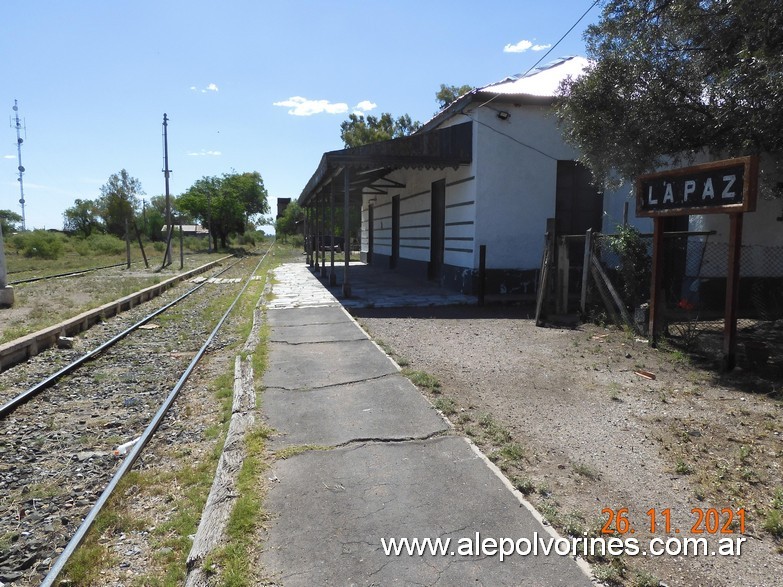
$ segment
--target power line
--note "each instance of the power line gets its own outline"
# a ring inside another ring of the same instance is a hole
[[[547,52],[534,64],[524,73],[520,75],[520,79],[526,76],[542,62],[573,30],[584,18],[598,3],[601,0],[595,0],[588,8],[560,38],[555,44],[551,46]],[[497,94],[479,106],[480,108],[485,106],[500,96],[502,94]]]
[[[592,4],[579,18],[543,56],[532,66],[524,73],[522,77],[526,75],[541,63],[573,30],[593,8],[597,5],[600,0],[595,0]]]

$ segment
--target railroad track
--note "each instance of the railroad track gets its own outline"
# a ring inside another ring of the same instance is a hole
[[[205,282],[176,297],[153,312],[138,307],[103,327],[93,328],[76,341],[83,351],[79,357],[28,386],[30,377],[20,376],[13,384],[15,368],[0,375],[0,512],[0,583],[19,585],[51,585],[122,475],[129,470],[173,403],[179,391],[208,347],[228,343],[215,338],[229,311],[219,318],[215,315],[236,302],[260,263],[258,256],[238,260],[222,272],[220,286]],[[115,455],[116,448],[125,444],[127,455]],[[45,354],[35,358],[46,362]]]
[[[126,266],[126,262],[90,268],[76,270],[54,274],[39,276],[35,276],[9,281],[7,285],[16,285],[52,279],[78,276],[86,273],[119,267]],[[11,275],[15,273],[25,273],[29,270],[20,270],[22,271],[10,272],[7,275]]]

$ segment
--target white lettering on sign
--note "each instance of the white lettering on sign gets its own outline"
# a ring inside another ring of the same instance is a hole
[[[674,197],[673,193],[672,184],[667,182],[665,190],[663,199],[663,203],[668,203],[666,202],[673,203],[674,201]]]
[[[684,199],[683,197],[684,202],[688,202],[689,196],[693,194],[696,189],[696,180],[687,180],[684,185]]]
[[[733,186],[736,180],[736,175],[726,175],[722,177],[726,184],[723,189],[722,196],[723,199],[732,199],[735,197],[735,193],[733,191],[729,191]]]
[[[710,199],[714,199],[714,190],[711,178],[707,178],[705,182],[703,191],[702,196],[702,200]]]
[[[753,157],[743,158],[654,173],[640,176],[636,183],[637,213],[641,216],[661,216],[724,212],[728,213],[743,212],[755,210],[757,163]]]

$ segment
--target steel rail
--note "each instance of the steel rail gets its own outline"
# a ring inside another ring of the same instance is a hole
[[[196,354],[150,422],[136,444],[132,447],[120,467],[116,472],[71,539],[55,562],[42,582],[40,587],[51,587],[54,583],[69,559],[80,545],[86,534],[124,475],[128,472],[157,429],[187,380],[237,303],[247,288],[253,276],[275,244],[274,240],[269,248],[259,261],[235,299],[223,315],[209,336]]]
[[[7,402],[0,407],[0,418],[4,417],[19,406],[25,403],[42,391],[50,387],[60,379],[112,346],[143,325],[189,296],[205,285],[205,281],[142,319],[104,343],[83,355],[74,361]],[[238,263],[242,259],[239,259],[215,275],[221,275]]]
[[[8,285],[14,285],[50,279],[79,275],[90,272],[122,266],[126,266],[126,262],[119,263],[105,266],[91,268],[56,274],[22,279],[8,282]],[[24,270],[18,271],[19,273],[24,272]]]

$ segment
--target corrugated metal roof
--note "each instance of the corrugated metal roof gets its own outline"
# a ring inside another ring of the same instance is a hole
[[[587,58],[579,56],[572,56],[558,59],[535,69],[526,74],[509,77],[479,89],[478,92],[508,95],[525,95],[539,97],[556,97],[560,83],[568,77],[577,78],[584,74],[587,68],[592,63]]]
[[[523,102],[527,101],[542,103],[553,101],[556,97],[559,84],[568,77],[577,78],[584,74],[591,61],[581,56],[566,56],[534,69],[526,74],[519,74],[473,90],[459,97],[423,124],[417,132],[428,132],[455,115],[461,113],[474,101],[486,102],[487,100],[502,99]]]

